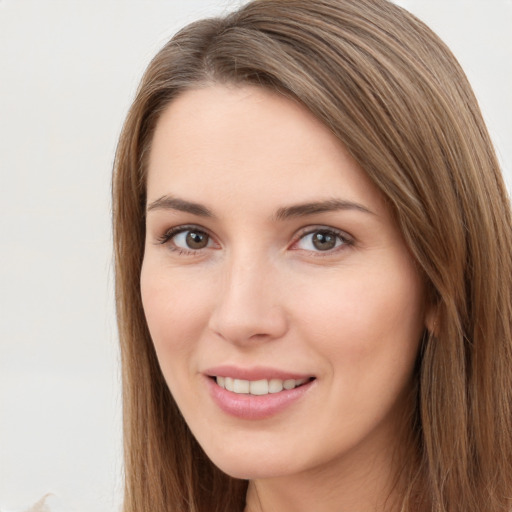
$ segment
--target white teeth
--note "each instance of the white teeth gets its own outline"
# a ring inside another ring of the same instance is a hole
[[[245,394],[250,392],[250,385],[249,381],[245,380],[238,379],[234,379],[234,383],[233,390],[236,393],[240,393]]]
[[[269,382],[268,389],[269,393],[275,393],[279,392],[283,390],[283,381],[278,379],[270,379]]]
[[[284,389],[289,390],[294,388],[295,386],[295,380],[291,379],[287,379],[289,380],[285,380],[283,384]]]
[[[229,377],[225,377],[224,381],[225,389],[226,389],[230,391],[234,391],[234,379],[233,379]]]
[[[290,390],[303,384],[309,380],[307,379],[289,379],[285,380],[277,379],[265,379],[254,381],[217,376],[216,379],[217,384],[221,387],[229,391],[239,394],[264,395],[271,393],[277,393],[283,390]]]
[[[268,394],[269,390],[268,381],[265,379],[261,380],[255,381],[250,381],[250,394],[255,395],[264,395]]]

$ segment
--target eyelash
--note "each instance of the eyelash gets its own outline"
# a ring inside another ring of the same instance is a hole
[[[346,233],[340,230],[330,227],[322,226],[306,227],[301,231],[292,245],[292,250],[301,250],[299,249],[293,249],[294,245],[295,246],[308,237],[317,233],[321,233],[328,236],[334,236],[336,240],[335,243],[341,242],[333,248],[324,251],[318,250],[313,250],[309,251],[316,257],[326,257],[346,248],[354,245],[354,239]]]
[[[300,232],[291,245],[291,250],[301,250],[292,248],[307,237],[316,233],[321,233],[333,236],[342,243],[333,248],[325,251],[317,250],[313,250],[309,251],[317,257],[323,257],[328,256],[345,248],[354,245],[354,240],[351,236],[344,232],[331,227],[317,226],[305,228]],[[203,249],[187,249],[173,245],[168,243],[176,236],[182,233],[191,232],[207,236],[210,241],[212,238],[207,231],[196,226],[192,225],[184,225],[172,228],[167,231],[161,236],[157,238],[157,243],[163,245],[168,244],[170,250],[176,252],[180,255],[187,255],[191,256],[198,255]]]
[[[185,225],[172,228],[167,231],[161,236],[157,238],[157,242],[162,245],[168,244],[171,251],[176,252],[180,255],[196,255],[202,250],[189,249],[185,249],[168,243],[176,236],[182,233],[193,232],[205,235],[211,240],[212,238],[208,233],[208,232],[193,225]]]

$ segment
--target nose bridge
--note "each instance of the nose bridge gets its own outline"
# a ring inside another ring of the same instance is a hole
[[[248,251],[240,250],[228,257],[223,270],[223,278],[216,304],[210,320],[210,326],[212,330],[226,340],[236,343],[243,343],[250,340],[263,339],[274,339],[283,335],[286,330],[286,318],[279,287],[279,282],[277,269],[266,255]]]

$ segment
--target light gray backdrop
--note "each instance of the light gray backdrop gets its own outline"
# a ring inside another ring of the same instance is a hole
[[[49,491],[57,495],[49,499],[52,511],[107,512],[119,510],[121,491],[121,439],[118,355],[113,305],[110,217],[110,175],[116,140],[142,71],[151,57],[176,29],[198,17],[219,13],[242,2],[206,0],[87,0],[0,0],[0,463],[0,511],[22,510]],[[512,0],[403,0],[399,2],[430,24],[452,48],[472,81],[505,168],[508,182],[512,184]]]

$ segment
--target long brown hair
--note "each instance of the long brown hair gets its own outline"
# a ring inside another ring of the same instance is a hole
[[[223,18],[194,22],[175,35],[150,63],[124,125],[117,152],[113,182],[113,196],[117,311],[122,353],[125,453],[125,489],[124,512],[221,512],[243,509],[247,483],[226,476],[209,461],[186,426],[161,374],[143,314],[139,285],[145,233],[145,171],[153,133],[161,112],[183,90],[215,83],[254,84],[280,92],[301,102],[335,134],[386,197],[406,241],[428,284],[428,299],[436,305],[436,321],[418,356],[415,408],[410,420],[410,441],[398,479],[403,498],[402,510],[428,510],[443,512],[499,512],[512,510],[512,247],[509,203],[497,160],[476,101],[464,73],[449,50],[431,30],[406,11],[384,0],[255,0]]]

